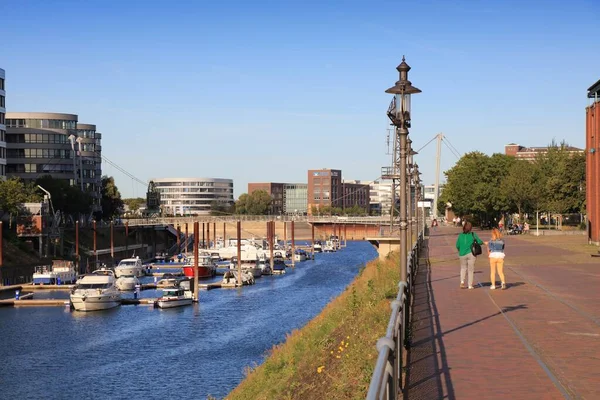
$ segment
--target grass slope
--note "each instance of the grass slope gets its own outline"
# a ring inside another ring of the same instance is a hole
[[[327,305],[322,312],[304,327],[289,334],[283,344],[274,347],[263,364],[253,369],[248,369],[246,379],[226,397],[231,400],[290,399],[365,399],[377,356],[376,341],[384,335],[391,314],[390,303],[397,295],[399,276],[399,260],[397,254],[393,254],[384,261],[376,260],[369,263],[343,293]]]

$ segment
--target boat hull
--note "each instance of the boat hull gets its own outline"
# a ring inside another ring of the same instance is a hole
[[[119,267],[119,266],[115,268],[115,277],[118,278],[122,276],[131,276],[140,277],[145,275],[145,270],[143,267],[133,266],[123,266]]]
[[[215,272],[215,268],[211,267],[203,266],[199,266],[198,269],[198,277],[201,278],[209,278],[214,276],[216,271]],[[183,267],[183,272],[186,277],[194,278],[194,267],[190,266],[186,266],[188,267]]]
[[[190,305],[192,304],[192,299],[190,298],[187,298],[183,299],[174,299],[160,300],[162,299],[157,300],[157,307],[163,309],[172,308]]]
[[[121,305],[121,299],[120,295],[116,294],[101,294],[103,295],[89,296],[71,295],[70,299],[73,307],[76,311],[98,311],[105,310],[117,307]]]

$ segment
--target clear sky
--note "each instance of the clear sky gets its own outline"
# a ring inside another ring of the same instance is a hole
[[[411,137],[417,150],[441,131],[461,153],[478,150],[488,154],[504,151],[504,145],[513,142],[526,146],[545,146],[554,138],[584,148],[586,89],[600,78],[599,0],[543,1],[414,0],[398,1],[109,1],[53,1],[1,0],[0,5],[0,68],[6,69],[7,111],[74,112],[82,123],[95,123],[102,134],[102,154],[144,181],[157,177],[209,177],[234,179],[235,197],[247,191],[247,182],[307,182],[307,169],[326,168],[342,169],[345,179],[375,180],[391,161],[385,142],[389,123],[385,113],[392,96],[383,92],[398,79],[396,68],[404,54],[411,68],[409,79],[424,92],[414,96]],[[103,165],[103,174],[113,175],[124,197],[145,196],[145,188],[109,165]],[[435,142],[417,156],[426,185],[435,182]],[[443,145],[442,171],[451,167],[458,159]]]

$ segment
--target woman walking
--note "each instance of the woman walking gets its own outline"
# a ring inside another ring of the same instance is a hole
[[[466,221],[463,226],[463,233],[459,234],[456,243],[456,248],[458,249],[461,268],[460,273],[461,280],[460,284],[460,288],[465,288],[465,277],[468,269],[468,289],[473,289],[473,281],[474,269],[476,258],[471,249],[474,241],[481,245],[485,243],[472,231],[472,225],[470,222]]]
[[[503,271],[503,267],[505,254],[504,255],[505,242],[501,239],[502,235],[498,229],[492,229],[492,237],[488,244],[488,251],[490,264],[491,280],[491,285],[490,289],[496,289],[496,269],[501,280],[501,288],[502,290],[506,289],[505,278]]]

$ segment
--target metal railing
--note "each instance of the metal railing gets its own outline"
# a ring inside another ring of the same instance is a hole
[[[377,343],[378,356],[367,395],[367,400],[388,400],[397,399],[403,391],[402,383],[403,379],[404,354],[407,350],[411,308],[414,286],[414,279],[417,271],[419,256],[423,243],[423,234],[420,233],[418,239],[411,250],[407,263],[407,282],[400,282],[398,294],[395,300],[391,302],[392,313],[387,328],[385,337],[380,338]]]
[[[380,224],[384,225],[390,223],[390,216],[370,216],[356,217],[334,216],[284,216],[250,215],[236,215],[234,216],[207,216],[185,217],[171,217],[143,218],[127,219],[121,220],[121,225],[127,222],[129,226],[156,225],[182,225],[186,223],[191,224],[196,221],[212,223],[232,222],[241,221],[276,221],[285,222],[294,221],[298,222],[321,223],[350,224]]]

